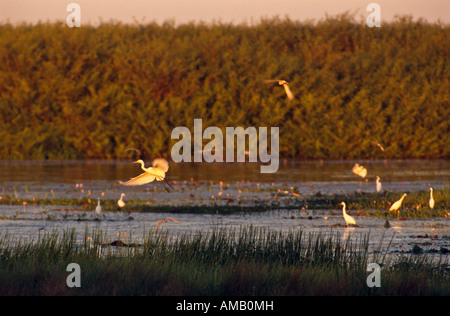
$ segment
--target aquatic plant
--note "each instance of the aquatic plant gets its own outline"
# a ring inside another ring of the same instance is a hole
[[[423,255],[382,256],[370,258],[368,252],[369,235],[363,236],[358,240],[341,240],[337,235],[305,234],[301,231],[292,231],[285,234],[276,231],[256,229],[250,226],[239,230],[217,229],[207,234],[202,234],[170,236],[163,231],[156,233],[152,230],[142,237],[141,247],[113,247],[100,229],[86,234],[81,238],[70,230],[61,234],[45,233],[36,240],[12,240],[6,235],[0,237],[0,295],[309,295],[449,295],[448,261],[431,262]],[[370,289],[366,284],[368,260],[376,260],[382,268],[382,287]],[[66,284],[67,265],[73,262],[79,263],[83,275],[81,288],[68,288]]]

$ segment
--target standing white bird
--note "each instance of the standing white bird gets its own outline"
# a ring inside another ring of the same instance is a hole
[[[165,178],[165,175],[169,168],[169,163],[164,158],[158,158],[152,161],[152,167],[145,168],[144,163],[142,160],[135,161],[134,163],[140,163],[142,168],[145,172],[135,178],[131,178],[128,182],[123,182],[119,181],[120,184],[127,186],[135,186],[142,185],[153,182],[156,178],[156,181],[164,181],[173,189]]]
[[[352,172],[357,175],[362,176],[360,177],[365,178],[367,174],[367,170],[366,168],[362,166],[357,163],[356,163],[352,169]]]
[[[429,207],[432,209],[434,209],[435,203],[435,201],[433,197],[433,188],[430,188],[430,194]]]
[[[382,182],[381,184],[380,179],[378,175],[376,178],[376,188],[377,192],[381,192],[382,188]]]
[[[345,202],[342,202],[339,204],[343,206],[343,216],[345,221],[347,225],[356,225],[356,223],[355,219],[346,213],[346,206]]]
[[[100,197],[98,200],[98,204],[95,210],[97,216],[100,216],[102,213],[102,208],[100,202]]]
[[[122,193],[120,198],[117,203],[120,208],[126,207],[124,206],[126,205],[125,202],[123,201],[123,197],[127,196],[123,193]]]
[[[278,79],[273,80],[271,79],[267,79],[269,80],[264,80],[265,83],[272,83],[277,82],[279,85],[284,87],[287,97],[291,100],[295,99],[294,98],[294,96],[289,87],[289,85],[287,81]]]
[[[407,195],[408,194],[404,193],[401,198],[401,199],[397,201],[390,207],[389,211],[394,211],[394,212],[398,210],[400,208],[403,201],[403,200]]]

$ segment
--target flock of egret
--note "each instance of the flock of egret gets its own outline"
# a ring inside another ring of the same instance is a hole
[[[364,179],[367,175],[367,169],[357,163],[356,163],[352,169],[353,173],[360,176]],[[405,192],[400,199],[392,204],[389,211],[396,212],[399,210],[404,200],[407,195]],[[356,225],[355,220],[345,212],[345,206],[346,208],[344,201],[339,205],[343,205],[343,216],[345,221],[347,225]],[[433,196],[433,188],[430,188],[429,208],[434,209],[435,202]],[[376,176],[376,191],[379,193],[382,189],[382,184],[379,176]],[[384,152],[384,148],[378,143],[377,144]]]
[[[125,182],[119,181],[119,183],[125,186],[138,186],[150,183],[154,181],[164,181],[173,189],[169,182],[166,180],[165,176],[169,168],[169,162],[163,158],[158,158],[153,161],[151,167],[146,168],[143,160],[138,160],[133,163],[140,163],[143,173]],[[293,100],[295,97],[290,89],[287,81],[280,79],[268,79],[263,81],[266,83],[278,83],[278,85],[283,86],[286,94],[289,100]],[[367,168],[356,163],[352,169],[353,173],[363,178],[367,177]],[[343,216],[347,226],[352,225],[356,225],[355,219],[346,213],[346,205],[344,201],[339,204],[343,206]],[[403,201],[407,194],[405,193],[399,200],[392,204],[389,211],[397,212],[400,208]],[[382,184],[379,176],[376,176],[376,190],[378,193],[382,191]],[[430,187],[430,195],[429,206],[433,210],[435,202],[433,198],[433,189]],[[161,223],[165,223],[170,220],[178,223],[180,223],[172,218],[168,218],[157,222],[156,231],[157,231]],[[117,203],[120,209],[125,206],[125,202],[123,201],[124,193],[122,193],[120,198]],[[102,211],[99,198],[98,203],[95,211],[98,217]],[[382,145],[376,142],[374,142],[383,152],[384,150]],[[138,151],[137,149],[131,148],[127,150],[133,150]],[[169,191],[165,185],[164,183],[165,190]]]

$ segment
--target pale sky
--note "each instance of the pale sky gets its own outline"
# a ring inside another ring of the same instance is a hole
[[[14,24],[24,22],[30,23],[43,22],[65,21],[70,13],[66,11],[67,5],[73,2],[78,3],[81,8],[81,23],[95,25],[102,21],[114,20],[129,23],[139,22],[146,23],[155,21],[159,23],[170,20],[178,24],[194,21],[212,22],[217,21],[239,23],[258,23],[262,17],[269,18],[276,16],[282,18],[286,16],[294,20],[320,20],[328,14],[332,16],[348,11],[355,14],[357,20],[365,20],[370,13],[366,11],[367,5],[372,2],[378,3],[381,7],[381,15],[382,21],[389,21],[397,15],[412,15],[415,20],[420,17],[430,22],[440,21],[446,24],[450,24],[450,0],[287,0],[0,0],[0,23],[10,22]]]

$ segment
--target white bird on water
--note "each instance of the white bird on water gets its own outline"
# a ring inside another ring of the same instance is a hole
[[[123,193],[122,193],[120,198],[117,203],[120,208],[126,207],[124,206],[126,205],[125,202],[123,201],[123,197],[127,196]]]
[[[145,168],[144,161],[140,160],[135,161],[134,163],[140,163],[142,168],[145,172],[135,178],[131,178],[128,182],[123,182],[119,181],[120,184],[127,186],[137,186],[142,185],[153,182],[156,178],[156,181],[164,181],[173,189],[172,187],[165,178],[165,175],[169,168],[169,162],[163,158],[158,158],[152,161],[152,167]]]
[[[404,193],[401,198],[401,199],[397,201],[390,207],[389,211],[394,211],[394,212],[398,210],[400,208],[403,201],[403,200],[407,195],[408,194]]]
[[[98,204],[95,210],[97,216],[100,216],[102,213],[102,208],[100,202],[100,197],[98,200]]]
[[[284,87],[286,94],[290,101],[294,99],[294,96],[289,87],[289,85],[287,81],[278,79],[275,80],[269,79],[268,80],[264,80],[265,83],[272,83],[277,82],[279,85]]]
[[[430,188],[430,194],[429,207],[432,209],[434,209],[435,203],[435,201],[433,197],[433,188]]]
[[[365,178],[367,174],[367,170],[366,168],[362,166],[357,163],[356,163],[352,169],[352,172],[357,175],[362,176],[360,177]]]
[[[376,178],[376,188],[377,192],[381,192],[382,188],[382,182],[381,184],[380,179],[378,175]]]
[[[356,223],[355,219],[346,213],[346,206],[345,202],[342,202],[339,204],[343,206],[343,216],[345,221],[347,225],[356,225]]]

